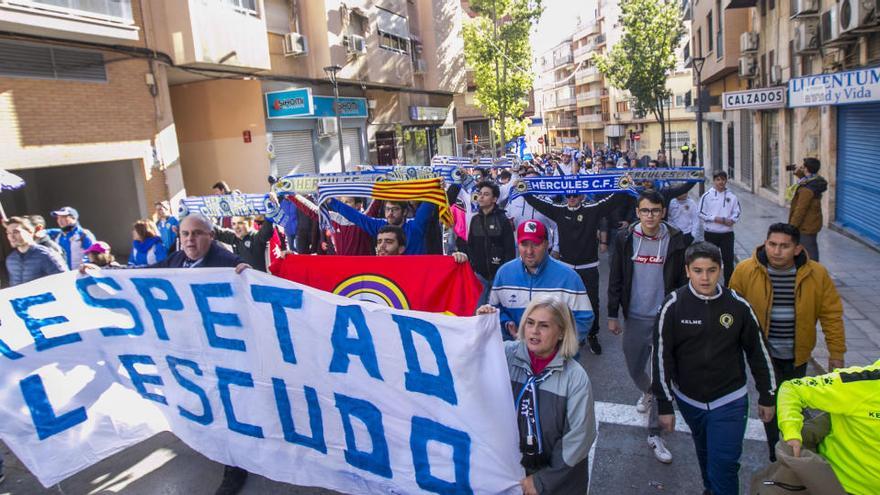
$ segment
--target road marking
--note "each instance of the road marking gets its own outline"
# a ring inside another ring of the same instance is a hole
[[[647,413],[639,413],[634,405],[621,404],[597,401],[595,404],[595,411],[597,420],[601,423],[606,423],[627,426],[638,426],[642,427],[646,426],[648,417]],[[761,421],[757,419],[749,418],[746,429],[745,438],[749,440],[766,441],[766,437],[763,425]],[[680,413],[676,410],[676,431],[691,434],[690,430]]]

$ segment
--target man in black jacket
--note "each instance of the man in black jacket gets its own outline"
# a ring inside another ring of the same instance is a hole
[[[668,451],[662,438],[656,408],[652,405],[651,379],[648,369],[650,363],[655,316],[666,295],[686,283],[684,268],[684,254],[685,246],[683,234],[676,228],[662,221],[666,213],[663,196],[658,191],[648,190],[639,195],[636,212],[639,221],[629,228],[620,231],[612,257],[608,291],[608,329],[617,336],[623,331],[622,345],[628,373],[642,394],[636,406],[638,412],[649,414],[647,443],[652,449],[657,460],[664,463],[672,463],[672,454]],[[618,319],[620,308],[623,312],[625,331]]]
[[[626,194],[609,195],[595,203],[584,203],[584,195],[566,195],[566,204],[558,205],[545,202],[534,196],[525,196],[525,200],[536,210],[554,221],[558,227],[559,237],[559,261],[576,271],[585,285],[594,313],[594,320],[587,336],[580,336],[582,346],[587,341],[592,353],[598,355],[603,352],[598,339],[599,323],[599,286],[598,231],[601,218],[610,213],[626,198]]]
[[[686,267],[689,283],[673,292],[665,299],[656,320],[653,361],[654,377],[653,387],[659,408],[661,426],[670,431],[674,430],[675,418],[672,401],[677,401],[680,412],[691,429],[706,492],[716,495],[739,495],[738,472],[748,413],[748,396],[744,357],[754,378],[758,394],[758,415],[765,423],[773,420],[775,412],[775,380],[771,361],[760,326],[750,305],[745,299],[720,284],[722,257],[720,249],[706,241],[689,246],[686,252]]]
[[[215,236],[216,240],[232,246],[233,252],[241,257],[244,262],[249,264],[256,269],[263,272],[267,272],[266,250],[274,232],[273,224],[264,218],[258,231],[253,230],[253,219],[249,217],[232,217],[232,229],[228,229],[217,226],[214,227]]]
[[[482,181],[475,186],[475,198],[480,210],[471,219],[468,233],[467,252],[471,265],[484,287],[479,300],[478,307],[487,303],[489,294],[498,268],[505,263],[515,258],[516,252],[513,228],[504,210],[497,206],[497,201],[500,194],[500,189],[498,185],[490,181]]]

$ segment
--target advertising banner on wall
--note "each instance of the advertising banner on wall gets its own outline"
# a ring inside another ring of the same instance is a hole
[[[839,105],[880,101],[880,68],[869,68],[852,71],[828,74],[818,74],[789,80],[789,107],[799,107],[830,105]]]

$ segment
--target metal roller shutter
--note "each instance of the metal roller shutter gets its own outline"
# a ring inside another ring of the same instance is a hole
[[[280,177],[293,173],[316,173],[311,130],[297,130],[295,131],[277,131],[273,133],[273,144],[275,156],[273,162],[276,169],[276,175]]]
[[[880,154],[880,104],[838,106],[838,140],[836,200],[836,223],[873,243],[880,243],[880,225],[876,221],[876,213],[872,206],[880,203],[880,190],[873,179],[877,173],[877,158]]]
[[[361,150],[360,128],[349,128],[342,131],[342,136],[347,170],[351,171],[355,165],[363,165]],[[338,137],[334,135],[329,138],[330,155],[331,159],[326,163],[322,163],[321,172],[341,172],[340,167],[338,149]]]

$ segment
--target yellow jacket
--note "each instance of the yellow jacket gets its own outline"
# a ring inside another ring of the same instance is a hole
[[[819,453],[828,461],[841,484],[848,493],[855,495],[876,495],[880,489],[880,409],[880,360],[869,366],[844,368],[825,375],[787,381],[780,387],[777,403],[778,422],[782,438],[786,441],[793,439],[803,440],[801,434],[803,423],[802,409],[807,408],[819,409],[829,413],[831,417],[831,431],[819,445]]]
[[[797,268],[795,287],[795,322],[794,365],[798,366],[808,361],[816,343],[816,322],[820,321],[830,358],[843,360],[846,351],[842,304],[838,292],[825,267],[816,262],[809,260],[804,250],[795,260]],[[738,264],[731,277],[729,287],[747,299],[754,311],[766,337],[768,333],[773,291],[767,268],[767,259],[763,246],[758,246],[752,257]]]

